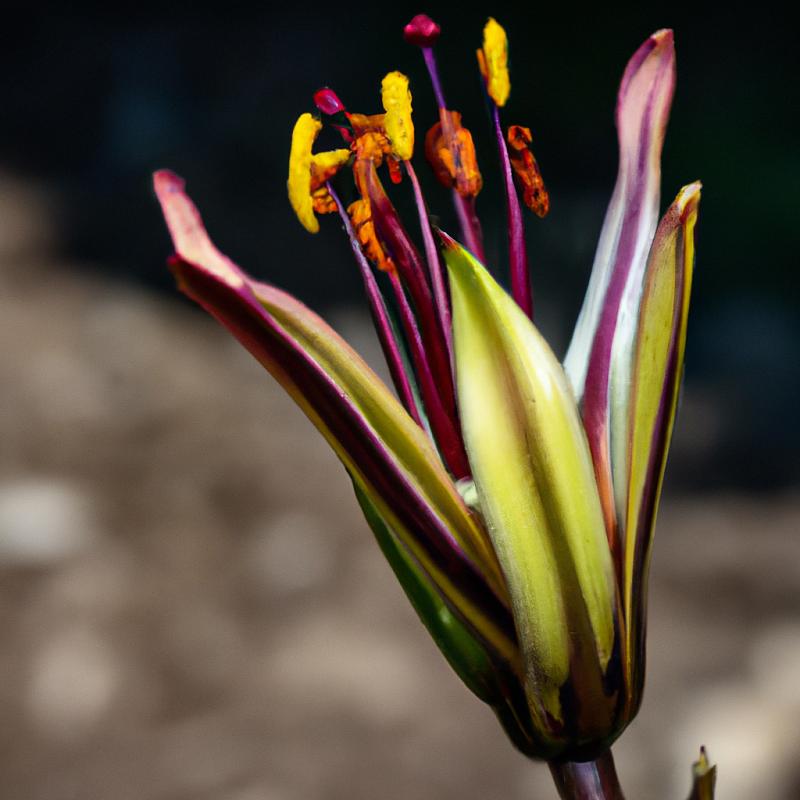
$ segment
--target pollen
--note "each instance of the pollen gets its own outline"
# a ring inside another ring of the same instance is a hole
[[[393,155],[404,161],[410,159],[413,153],[414,143],[414,130],[412,118],[412,97],[408,87],[409,83],[408,78],[397,70],[386,75],[382,82],[382,102],[386,113],[384,123],[386,133],[391,143]]]
[[[289,163],[289,173],[287,183],[289,201],[301,224],[311,233],[319,232],[319,224],[314,214],[311,183],[312,147],[323,125],[309,113],[304,113],[298,119],[293,129]]]
[[[529,128],[517,125],[511,125],[508,130],[509,157],[518,183],[523,193],[523,200],[526,206],[541,218],[547,215],[549,208],[549,195],[544,183],[539,167],[530,147],[532,136]]]
[[[477,56],[480,70],[485,82],[487,91],[494,102],[500,107],[504,106],[510,93],[510,82],[508,66],[508,42],[505,30],[495,19],[490,17],[485,25],[483,33],[483,47],[477,51]]]
[[[330,151],[326,151],[312,155],[310,168],[312,177],[312,188],[318,187],[332,178],[345,163],[350,159],[351,151],[345,148]]]
[[[461,116],[458,112],[442,109],[440,113],[441,119],[426,133],[425,150],[426,157],[440,183],[447,187],[452,187],[463,197],[475,197],[482,189],[482,177],[478,168],[477,159],[473,139],[469,130],[461,126]]]
[[[377,234],[371,211],[370,201],[365,197],[352,203],[347,210],[352,222],[358,240],[362,247],[367,258],[379,269],[385,272],[391,272],[395,270],[395,266],[391,258],[386,254]]]

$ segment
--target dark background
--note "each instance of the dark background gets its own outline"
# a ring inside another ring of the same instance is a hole
[[[553,203],[547,222],[529,219],[529,245],[539,303],[555,312],[549,335],[563,344],[579,307],[596,238],[615,175],[616,149],[612,117],[616,86],[627,56],[657,26],[676,30],[679,80],[664,156],[663,205],[686,183],[699,177],[704,183],[687,369],[689,382],[718,393],[720,436],[713,463],[687,464],[680,476],[691,485],[734,485],[768,489],[797,479],[800,435],[792,420],[798,395],[797,222],[800,158],[797,143],[796,41],[794,29],[768,5],[718,13],[707,7],[596,6],[591,12],[567,5],[505,4],[454,13],[434,2],[427,10],[444,25],[438,55],[450,106],[461,109],[477,140],[486,187],[479,203],[491,253],[498,252],[503,222],[496,164],[474,58],[486,12],[497,16],[511,34],[512,94],[503,119],[530,126]],[[4,113],[0,134],[0,158],[5,167],[45,182],[54,192],[58,241],[66,256],[96,266],[106,275],[169,292],[172,281],[162,264],[169,247],[149,186],[150,171],[166,165],[184,176],[219,245],[249,270],[293,292],[318,308],[361,301],[359,282],[336,222],[327,219],[315,240],[297,224],[286,201],[284,186],[290,131],[298,114],[311,109],[311,93],[321,85],[334,86],[353,110],[379,111],[379,80],[396,67],[411,75],[419,142],[436,115],[420,54],[402,41],[401,28],[412,12],[397,5],[287,4],[275,8],[255,4],[85,8],[54,6],[11,25],[1,56]],[[431,206],[453,228],[448,197],[425,176]]]
[[[479,202],[491,262],[503,255],[502,201],[474,55],[487,13],[505,24],[512,44],[512,93],[503,121],[528,125],[553,202],[550,217],[526,221],[539,324],[561,354],[578,311],[616,170],[613,100],[625,62],[645,37],[663,25],[676,29],[678,84],[664,155],[662,206],[689,180],[704,181],[685,383],[656,537],[650,594],[647,687],[641,712],[614,750],[627,796],[671,800],[688,794],[689,765],[703,743],[720,766],[721,799],[795,800],[800,794],[800,480],[798,402],[797,224],[799,173],[796,31],[766,4],[735,7],[652,5],[493,4],[477,11],[392,4],[196,4],[51,4],[4,16],[0,62],[0,719],[0,800],[371,800],[381,798],[554,798],[547,769],[517,756],[489,712],[457,681],[416,618],[375,545],[335,457],[287,396],[228,335],[177,293],[164,264],[171,247],[149,183],[152,170],[168,166],[184,177],[218,245],[248,270],[297,294],[319,310],[380,370],[355,267],[338,224],[326,217],[316,238],[305,233],[288,206],[285,185],[291,127],[320,85],[332,85],[353,110],[378,111],[380,78],[393,68],[411,75],[418,143],[436,114],[419,53],[402,42],[402,25],[424,9],[444,27],[437,53],[448,97],[475,135],[486,185]],[[454,230],[449,196],[431,180],[418,149],[415,161],[433,211]]]

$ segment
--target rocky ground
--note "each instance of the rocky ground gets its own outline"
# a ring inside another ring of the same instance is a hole
[[[189,307],[103,280],[47,257],[47,231],[35,222],[47,209],[18,185],[4,183],[0,201],[0,342],[0,797],[15,800],[368,800],[384,798],[554,798],[546,767],[529,763],[511,749],[490,714],[458,683],[415,618],[362,522],[343,471],[302,415],[251,359],[213,323]],[[652,580],[648,687],[642,712],[617,747],[619,771],[630,798],[675,799],[686,795],[689,767],[701,743],[720,764],[719,797],[729,800],[794,798],[800,795],[800,535],[800,493],[763,497],[670,495],[663,502]],[[338,313],[333,320],[355,344],[376,355],[366,324],[357,313]],[[694,431],[682,425],[677,446],[690,453]]]

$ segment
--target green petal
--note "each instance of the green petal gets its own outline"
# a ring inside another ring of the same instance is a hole
[[[652,247],[645,276],[630,370],[632,380],[625,406],[628,475],[623,568],[624,606],[629,642],[626,653],[630,670],[642,660],[640,652],[644,645],[644,601],[647,567],[659,497],[676,410],[683,363],[694,257],[694,231],[701,188],[698,182],[683,188],[661,221]],[[628,683],[633,687],[642,680],[641,674]]]
[[[445,251],[452,292],[458,398],[465,439],[482,510],[509,588],[520,643],[526,663],[529,695],[539,704],[536,714],[561,719],[559,691],[573,672],[604,673],[614,646],[616,597],[612,563],[588,446],[572,394],[560,364],[527,316],[468,252],[449,239]]]
[[[502,703],[502,696],[497,683],[497,672],[493,663],[493,656],[480,641],[449,608],[429,578],[406,550],[381,515],[358,480],[354,478],[353,483],[357,499],[384,555],[412,605],[423,623],[450,665],[470,690],[483,701],[493,706]]]

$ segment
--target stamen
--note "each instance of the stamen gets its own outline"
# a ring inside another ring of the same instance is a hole
[[[441,262],[435,242],[429,217],[417,175],[410,161],[405,161],[405,167],[413,188],[425,250],[429,276],[433,291],[435,302],[441,325],[445,338],[452,368],[453,361],[452,328],[449,298],[446,290]]]
[[[389,275],[408,342],[432,431],[444,462],[456,480],[470,477],[471,473],[461,437],[453,417],[443,405],[420,332],[412,309],[406,296],[398,274],[394,272]]]
[[[362,247],[367,258],[381,271],[389,273],[396,271],[395,265],[391,258],[386,254],[382,245],[377,236],[369,199],[365,197],[351,203],[347,210],[357,238]]]
[[[508,130],[508,143],[511,149],[509,154],[516,179],[523,192],[523,200],[526,206],[541,218],[547,215],[549,208],[549,195],[546,188],[537,162],[530,147],[532,136],[529,128],[512,124]]]
[[[362,251],[350,220],[332,186],[328,184],[326,188],[336,204],[364,283],[371,314],[387,365],[400,400],[413,419],[423,428],[423,424],[399,344],[397,340],[381,293],[371,269]]]
[[[317,233],[320,225],[314,214],[311,184],[312,147],[322,126],[321,122],[308,113],[304,113],[298,119],[293,129],[289,165],[287,188],[290,203],[302,225],[311,233]]]
[[[524,236],[524,227],[519,200],[514,185],[511,163],[500,122],[498,106],[491,100],[493,122],[500,158],[506,198],[506,207],[508,219],[508,237],[512,295],[522,310],[531,318],[533,317],[533,302],[528,259]]]
[[[457,128],[451,125],[448,115],[456,113],[448,111],[435,57],[432,47],[438,39],[440,32],[439,26],[426,15],[417,15],[404,27],[404,37],[407,42],[421,48],[440,114],[440,121],[443,135],[453,153],[453,164],[457,165],[461,162],[455,155],[460,149],[456,137]],[[465,246],[483,263],[485,260],[481,226],[475,211],[474,195],[466,194],[453,190],[453,201],[459,221]]]
[[[515,188],[511,160],[500,122],[499,110],[507,101],[510,91],[510,81],[508,69],[508,43],[506,33],[502,26],[490,17],[484,27],[482,48],[477,51],[477,59],[488,97],[500,160],[505,193],[508,224],[508,242],[512,295],[520,307],[529,317],[533,317],[533,302],[528,260],[524,234],[524,226],[519,200]]]
[[[474,144],[471,133],[461,125],[461,113],[442,109],[440,113],[440,121],[430,128],[426,136],[425,147],[426,156],[438,180],[446,187],[453,188],[463,197],[475,197],[482,189],[482,177],[478,168]]]
[[[408,322],[414,322],[414,333],[407,331],[413,355],[414,338],[419,337],[422,348],[415,358],[420,387],[434,434],[442,450],[443,457],[453,474],[469,474],[469,467],[458,430],[455,390],[447,344],[422,267],[419,253],[403,228],[396,211],[387,197],[373,165],[369,164],[364,177],[378,233],[386,245],[411,297],[419,324],[418,330],[413,312]],[[394,281],[393,274],[389,273],[390,279]]]
[[[488,94],[498,107],[504,107],[510,92],[510,81],[508,67],[508,42],[505,30],[495,19],[490,17],[485,25],[483,33],[483,47],[477,51],[479,67],[485,82]]]
[[[347,110],[343,103],[335,92],[328,87],[323,87],[313,94],[313,98],[315,105],[319,111],[332,118],[331,123],[340,133],[347,143],[352,143],[354,137],[347,115]]]
[[[417,14],[404,28],[404,38],[407,43],[421,47],[431,48],[437,40],[440,34],[440,26],[425,14]]]
[[[346,108],[336,93],[328,87],[323,87],[314,93],[313,99],[316,106],[321,112],[331,116],[340,113],[346,112]]]
[[[414,144],[414,128],[411,114],[412,110],[412,97],[408,87],[409,82],[407,77],[397,70],[386,75],[382,82],[382,102],[386,113],[384,123],[386,134],[391,142],[392,152],[397,158],[403,161],[409,160],[413,154]]]

